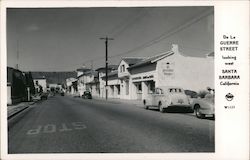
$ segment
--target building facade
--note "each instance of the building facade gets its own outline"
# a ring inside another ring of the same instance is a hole
[[[116,98],[136,100],[141,100],[145,98],[150,94],[154,93],[155,87],[166,86],[174,86],[183,88],[184,90],[188,90],[198,92],[206,89],[207,87],[214,88],[214,53],[203,57],[192,57],[183,55],[178,49],[178,45],[172,45],[172,50],[151,57],[143,58],[136,58],[132,57],[122,58],[118,66],[112,69],[108,68],[108,84],[106,87],[106,76],[105,67],[97,69],[96,72],[84,73],[78,77],[78,89],[83,91],[87,90],[91,91],[94,96],[98,96],[102,98],[106,98],[106,93],[109,98]]]
[[[35,93],[38,93],[47,92],[47,81],[45,77],[44,76],[42,77],[35,77],[33,80],[35,89]]]
[[[30,99],[28,97],[32,94],[34,94],[34,88],[33,79],[31,73],[25,73],[17,69],[11,68],[12,67],[7,67],[7,104],[10,105],[21,102],[22,101],[26,101]]]

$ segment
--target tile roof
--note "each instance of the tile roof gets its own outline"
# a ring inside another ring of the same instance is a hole
[[[119,65],[108,65],[108,70],[117,70],[118,66]],[[101,67],[97,69],[96,70],[96,71],[105,70],[106,67]]]
[[[118,78],[118,71],[117,70],[109,73],[108,72],[108,77],[110,77],[117,76]],[[106,75],[102,77],[100,78],[105,78],[106,76]]]
[[[130,66],[135,64],[143,60],[144,59],[146,58],[142,58],[130,57],[126,57],[121,59],[123,60]]]
[[[175,53],[173,51],[169,51],[167,52],[166,52],[150,57],[142,60],[135,64],[130,66],[130,67],[127,68],[130,69],[135,68],[141,66],[142,66],[153,63],[157,62],[158,60],[162,60],[161,59],[171,55]]]

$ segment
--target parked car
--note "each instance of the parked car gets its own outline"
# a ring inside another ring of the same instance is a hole
[[[206,94],[204,98],[197,98],[193,99],[192,105],[196,116],[198,118],[204,118],[209,116],[210,117],[215,117],[214,106],[214,96],[215,98],[214,94],[207,93],[209,94]]]
[[[152,106],[157,107],[159,108],[160,112],[165,112],[166,109],[174,107],[175,108],[184,108],[190,110],[191,110],[191,106],[190,102],[188,98],[185,94],[183,89],[179,87],[162,86],[164,87],[160,87],[156,88],[154,93],[150,94],[149,94],[147,98],[143,100],[143,102],[145,109],[147,109]]]
[[[90,91],[84,91],[83,96],[82,94],[82,98],[87,99],[92,99],[92,96]]]
[[[44,99],[48,99],[48,93],[42,93],[40,94],[42,101]]]
[[[62,96],[66,95],[65,94],[63,91],[59,94]]]
[[[36,94],[32,96],[31,97],[33,101],[37,101],[41,100],[41,95],[40,94]]]

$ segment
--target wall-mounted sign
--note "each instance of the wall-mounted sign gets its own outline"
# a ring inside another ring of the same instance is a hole
[[[162,72],[164,76],[169,77],[169,78],[174,76],[174,63],[172,62],[173,63],[169,62],[166,62],[162,64]]]
[[[133,82],[134,81],[139,81],[142,80],[140,81],[146,80],[150,80],[154,78],[154,75],[144,75],[146,76],[142,76],[132,77]]]

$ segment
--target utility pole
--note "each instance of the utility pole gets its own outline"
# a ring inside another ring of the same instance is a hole
[[[17,60],[16,69],[19,69],[19,40],[17,38]]]
[[[108,87],[107,89],[108,85],[108,41],[111,40],[115,40],[112,38],[104,37],[106,38],[100,38],[101,40],[105,40],[105,46],[106,48],[105,57],[106,69],[105,67],[106,76],[105,78],[106,82],[105,89],[106,93],[105,91],[106,95],[106,101],[108,98]]]

